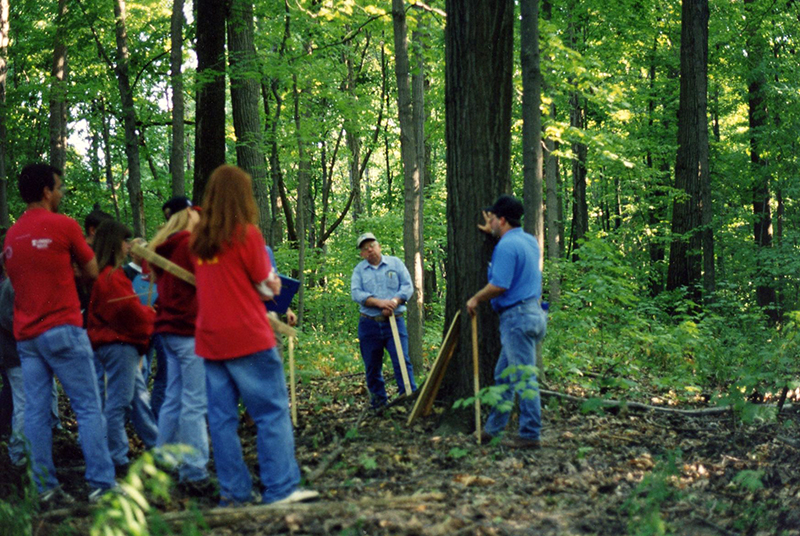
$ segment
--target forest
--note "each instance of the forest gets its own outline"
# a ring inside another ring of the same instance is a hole
[[[0,227],[6,231],[26,209],[15,182],[25,164],[44,161],[62,169],[67,190],[60,211],[80,221],[95,208],[107,212],[147,239],[163,224],[162,203],[183,194],[200,203],[209,173],[223,163],[236,164],[252,175],[262,234],[275,251],[278,270],[302,281],[293,305],[299,319],[296,351],[298,390],[297,456],[306,484],[322,492],[318,505],[219,512],[211,501],[180,495],[135,439],[131,447],[141,455],[125,481],[132,492],[98,507],[41,512],[26,480],[0,452],[0,526],[2,534],[463,534],[800,535],[800,152],[800,4],[794,0],[428,0],[194,0],[0,0]],[[484,283],[493,245],[478,231],[482,210],[503,193],[512,193],[525,204],[524,227],[541,244],[548,325],[537,361],[544,420],[543,448],[534,454],[476,442],[471,406],[494,404],[493,372],[500,346],[497,315],[485,304],[478,313],[481,393],[473,393],[472,330],[463,305]],[[358,311],[348,287],[358,256],[356,236],[374,232],[386,253],[406,262],[416,291],[408,306],[409,353],[421,385],[458,310],[457,344],[431,416],[406,425],[413,400],[393,404],[380,415],[370,413],[357,335]],[[67,476],[83,468],[73,420],[54,443]],[[255,463],[253,429],[242,428],[249,463]]]

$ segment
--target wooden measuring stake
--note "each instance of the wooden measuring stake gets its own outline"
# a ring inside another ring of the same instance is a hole
[[[408,397],[412,394],[407,367],[406,364],[405,357],[401,343],[396,321],[394,314],[390,314],[389,319],[390,325],[395,345],[401,373],[405,388],[405,393]]]
[[[288,344],[289,359],[290,371],[290,389],[291,411],[291,417],[293,425],[297,428],[297,416],[296,393],[295,367],[294,356],[294,337],[288,337]]]
[[[477,443],[481,445],[481,406],[479,396],[480,387],[479,374],[479,359],[478,342],[477,319],[477,313],[471,316],[472,334],[473,358],[474,391],[475,401],[475,423],[477,438]]]
[[[133,294],[120,297],[114,298],[107,300],[107,303],[112,303],[127,300],[127,299],[138,298],[145,295],[145,293],[140,293],[142,294]]]
[[[145,248],[138,244],[131,246],[131,252],[142,257],[150,264],[157,266],[178,278],[192,285],[195,285],[195,277],[192,273],[162,256],[149,249]]]

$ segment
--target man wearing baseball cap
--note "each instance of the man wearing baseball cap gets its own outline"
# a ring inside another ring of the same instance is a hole
[[[466,302],[469,313],[475,316],[479,302],[490,300],[492,307],[500,316],[500,331],[502,348],[495,370],[495,385],[509,385],[502,394],[501,399],[487,419],[484,430],[487,435],[493,437],[502,433],[508,423],[510,412],[497,409],[505,402],[513,402],[514,393],[519,393],[519,438],[506,442],[509,446],[534,449],[540,447],[541,422],[541,405],[536,376],[533,370],[535,365],[536,345],[545,335],[546,316],[540,305],[542,275],[539,266],[540,252],[537,240],[520,227],[524,209],[521,202],[509,195],[501,195],[493,205],[484,210],[485,225],[479,225],[479,229],[490,233],[500,241],[495,246],[488,272],[488,284]],[[503,377],[503,371],[510,367],[517,367],[515,372]]]
[[[417,389],[414,378],[412,365],[408,357],[408,335],[403,316],[406,308],[405,304],[414,291],[409,272],[401,260],[396,257],[381,254],[381,247],[373,233],[367,232],[358,237],[356,245],[363,260],[355,267],[351,280],[351,295],[353,300],[359,304],[360,315],[358,331],[361,352],[365,367],[367,385],[371,398],[371,407],[376,410],[386,405],[388,400],[382,370],[384,350],[388,351],[391,358],[396,382],[400,393],[406,392],[389,320],[390,315],[394,315],[409,378],[409,383],[412,391]]]

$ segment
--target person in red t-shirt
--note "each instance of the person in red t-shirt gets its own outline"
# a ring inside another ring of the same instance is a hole
[[[197,312],[197,300],[195,286],[154,265],[149,265],[157,279],[158,303],[155,325],[155,333],[166,357],[167,375],[167,385],[158,420],[158,446],[181,444],[189,446],[192,452],[183,455],[178,466],[179,484],[189,495],[203,495],[212,491],[207,468],[209,457],[209,444],[206,419],[207,406],[205,370],[202,359],[195,354],[195,323]],[[195,271],[188,247],[190,232],[199,220],[198,212],[184,205],[182,209],[172,213],[168,221],[151,240],[149,248],[174,263],[190,272]]]
[[[88,312],[87,331],[95,353],[95,365],[100,383],[106,377],[104,412],[107,421],[109,449],[118,474],[127,470],[129,446],[125,429],[126,411],[133,401],[140,357],[147,349],[153,330],[155,311],[150,307],[142,305],[122,267],[123,262],[130,249],[129,240],[133,233],[124,225],[111,219],[100,224],[94,237],[93,247],[97,256],[100,273],[93,286]],[[149,417],[144,424],[152,429],[151,437],[157,435],[156,426],[152,413],[148,407],[146,413]]]
[[[68,503],[71,498],[59,487],[52,455],[52,436],[50,412],[50,392],[54,373],[58,377],[70,401],[78,422],[80,440],[86,465],[85,477],[92,489],[88,499],[95,500],[108,489],[115,487],[114,468],[105,438],[106,422],[102,412],[90,341],[82,325],[82,319],[72,264],[73,259],[87,277],[97,278],[98,266],[92,250],[87,244],[77,221],[56,213],[63,194],[62,173],[59,169],[43,164],[33,164],[22,169],[18,183],[22,199],[28,204],[27,209],[7,233],[3,251],[8,275],[15,290],[14,313],[14,332],[21,361],[26,395],[25,418],[25,434],[30,443],[34,480],[40,493],[40,500],[45,503],[61,500]]]
[[[294,441],[283,366],[275,347],[275,338],[267,317],[263,300],[280,292],[280,280],[270,266],[262,236],[255,224],[258,212],[253,196],[251,176],[236,166],[223,165],[213,172],[206,187],[200,221],[190,240],[191,251],[197,256],[196,277],[198,304],[196,331],[196,351],[205,361],[208,391],[209,425],[221,495],[220,507],[250,503],[254,497],[250,473],[242,458],[242,450],[238,432],[238,401],[240,396],[257,427],[257,445],[262,492],[258,498],[264,503],[293,502],[313,499],[319,495],[316,491],[298,489],[300,474],[294,452]]]

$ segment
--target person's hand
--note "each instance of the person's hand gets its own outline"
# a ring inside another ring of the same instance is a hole
[[[275,296],[279,295],[281,290],[281,281],[280,277],[276,274],[274,270],[269,273],[269,275],[265,282],[266,284]]]
[[[382,314],[387,317],[393,315],[395,310],[399,304],[399,300],[396,298],[385,300],[381,300]]]
[[[477,308],[479,303],[475,298],[474,296],[467,301],[466,306],[468,311],[471,316],[474,316],[477,312]]]
[[[484,218],[484,223],[477,226],[479,230],[490,235],[492,231],[490,223],[492,218],[488,212],[484,210],[482,214]]]
[[[297,323],[297,315],[289,308],[286,312],[286,317],[287,323],[291,326],[295,326]]]

